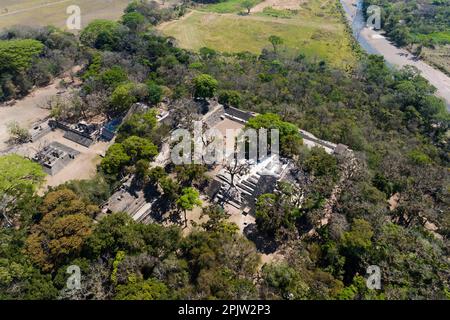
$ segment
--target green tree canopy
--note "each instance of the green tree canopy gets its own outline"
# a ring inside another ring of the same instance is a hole
[[[283,39],[280,37],[275,35],[271,35],[269,38],[269,41],[272,45],[274,49],[274,51],[277,51],[278,46],[284,43]]]
[[[113,111],[117,113],[121,113],[127,111],[133,104],[133,103],[137,102],[137,98],[134,91],[136,85],[132,83],[125,83],[117,86],[112,93],[110,101],[112,108],[113,106]]]
[[[226,106],[230,106],[234,107],[239,108],[242,98],[240,92],[235,90],[224,90],[219,92],[218,102]]]
[[[294,124],[288,122],[282,121],[278,115],[271,113],[265,113],[252,118],[249,120],[246,126],[248,128],[252,128],[257,130],[262,128],[268,130],[268,141],[270,141],[270,134],[269,129],[275,129],[279,130],[279,136],[280,150],[281,154],[287,156],[291,156],[299,153],[299,147],[304,143],[300,135],[299,130]]]
[[[117,288],[117,293],[115,299],[120,300],[167,300],[170,298],[168,289],[164,283],[155,279],[151,278],[146,280],[137,280],[135,279],[129,283],[124,285],[119,285]]]
[[[131,13],[127,13],[122,16],[122,23],[133,31],[141,31],[145,23],[145,18],[141,13],[137,12],[129,12]]]
[[[152,160],[158,153],[158,149],[149,139],[143,138],[136,136],[130,136],[122,142],[122,144],[127,155],[131,157],[131,161],[133,164],[137,161],[142,159],[147,160]]]
[[[147,82],[148,94],[148,100],[151,105],[155,105],[159,103],[159,101],[160,103],[163,96],[163,91],[161,87],[154,82],[153,81],[149,81]]]
[[[144,113],[135,113],[130,117],[124,121],[122,125],[119,127],[117,141],[120,142],[127,138],[131,136],[146,137],[151,137],[152,134],[157,125],[156,112],[154,109],[152,109]]]
[[[126,152],[122,144],[116,143],[111,146],[108,150],[105,157],[102,160],[100,166],[104,173],[113,175],[117,175],[122,169],[126,165],[130,162],[131,158]]]
[[[122,67],[118,66],[113,66],[113,67],[102,72],[100,76],[100,80],[103,84],[105,86],[108,88],[114,89],[121,84],[127,81],[128,77],[126,72]]]
[[[12,154],[11,155],[1,156],[0,159],[0,207],[1,219],[5,219],[5,222],[10,226],[13,222],[13,217],[9,217],[10,213],[18,203],[20,201],[26,197],[33,195],[37,188],[43,183],[45,175],[40,165],[18,155]]]
[[[191,210],[196,206],[201,206],[202,202],[199,197],[199,193],[196,189],[191,187],[187,187],[182,190],[182,194],[181,195],[177,201],[177,206],[184,211],[185,217],[185,225],[187,228],[187,222],[186,211]]]
[[[103,50],[112,50],[118,47],[118,45],[121,41],[121,31],[120,24],[116,22],[108,20],[104,20],[98,19],[90,22],[88,26],[84,28],[80,35],[80,39],[83,44],[92,47]]]
[[[195,77],[193,81],[194,83],[194,97],[199,98],[212,98],[215,94],[218,87],[218,81],[211,76],[207,74],[201,74],[196,77]]]
[[[29,68],[34,57],[38,56],[43,50],[44,46],[40,41],[29,39],[16,39],[12,40],[0,40],[0,72],[20,72],[28,69]]]
[[[241,6],[242,8],[247,10],[247,14],[250,14],[251,8],[252,8],[260,1],[256,0],[244,0],[242,1],[241,2]]]

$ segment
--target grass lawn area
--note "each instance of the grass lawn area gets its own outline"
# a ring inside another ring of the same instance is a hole
[[[65,10],[71,5],[78,5],[81,10],[82,27],[86,26],[89,22],[95,19],[117,19],[121,17],[124,9],[130,1],[130,0],[72,0],[0,0],[0,29],[16,25],[24,25],[39,26],[52,25],[63,28],[65,27],[66,21],[69,16]]]
[[[242,1],[243,0],[228,0],[228,1],[212,4],[205,5],[205,6],[200,9],[203,11],[219,13],[237,13],[242,11],[246,11],[246,9],[242,9],[241,5]],[[254,1],[257,3],[264,1],[262,0],[257,0],[259,1]]]
[[[431,40],[438,44],[450,44],[450,31],[445,31],[441,32],[436,32],[429,34],[418,34],[412,36],[420,40]]]
[[[422,58],[426,61],[438,68],[445,73],[450,76],[450,58],[449,60],[450,52],[450,45],[443,45],[437,46],[433,49],[431,48],[426,48],[426,47],[422,49]]]
[[[206,46],[222,52],[235,52],[248,51],[259,54],[264,47],[271,47],[268,39],[270,35],[276,35],[282,37],[286,46],[310,57],[316,57],[324,60],[335,66],[344,68],[357,60],[351,46],[351,37],[346,33],[344,24],[340,18],[340,14],[332,0],[328,2],[328,6],[323,6],[324,0],[309,0],[308,3],[304,3],[297,14],[287,19],[267,16],[259,14],[244,16],[233,14],[220,14],[213,12],[195,11],[185,18],[162,26],[161,31],[168,36],[172,36],[177,39],[180,46],[187,49],[196,50]]]

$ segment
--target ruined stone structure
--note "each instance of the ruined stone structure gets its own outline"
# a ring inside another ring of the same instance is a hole
[[[218,123],[224,119],[225,111],[224,112],[224,107],[221,105],[216,103],[215,105],[210,106],[209,112],[202,118],[205,123],[209,128],[213,127]]]
[[[224,115],[230,119],[238,122],[245,123],[251,118],[254,117],[254,114],[234,108],[235,107],[226,107],[224,110]]]
[[[49,125],[48,120],[37,123],[35,123],[29,131],[31,139],[29,139],[33,142],[38,140],[44,136],[48,133],[51,132],[52,128]]]
[[[57,142],[52,142],[51,144],[45,147],[37,153],[33,158],[33,160],[39,163],[43,168],[45,172],[51,175],[55,175],[61,170],[79,154],[79,152],[69,147]]]
[[[64,138],[75,142],[83,146],[88,147],[98,140],[101,134],[101,128],[103,125],[103,123],[86,123],[85,121],[81,121],[76,124],[71,124],[60,121],[54,120],[50,120],[49,125],[54,129],[58,128],[65,131]]]
[[[236,174],[232,183],[230,174],[224,169],[220,171],[215,180],[215,192],[211,189],[212,200],[221,203],[227,203],[236,208],[248,212],[253,212],[255,208],[256,202],[260,195],[267,193],[272,193],[276,190],[278,182],[283,180],[290,164],[289,160],[283,159],[277,160],[275,156],[271,156],[257,164],[249,165],[249,170],[247,174],[241,176]],[[217,182],[220,183],[220,188],[217,187]]]

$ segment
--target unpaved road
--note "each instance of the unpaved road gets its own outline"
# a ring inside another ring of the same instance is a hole
[[[383,56],[388,64],[398,67],[402,67],[409,65],[416,67],[421,73],[421,75],[431,83],[437,90],[436,94],[444,99],[447,105],[447,110],[450,110],[450,77],[437,69],[434,68],[421,60],[416,60],[414,56],[406,50],[396,47],[379,32],[363,27],[360,32],[357,40],[361,43],[363,47],[371,53],[376,53]],[[346,12],[347,19],[352,23],[358,18],[356,5],[360,0],[340,0],[343,5]]]
[[[60,4],[68,2],[73,0],[61,0],[59,1],[44,3],[42,3],[42,4],[26,8],[12,11],[8,11],[4,13],[0,14],[0,17],[4,17],[21,13],[31,11],[37,12],[35,11],[43,8]]]

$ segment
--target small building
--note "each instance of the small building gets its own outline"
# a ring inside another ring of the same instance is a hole
[[[39,151],[34,155],[33,160],[39,163],[43,167],[44,171],[50,175],[55,175],[60,171],[79,154],[79,152],[67,146],[57,142],[53,142]]]
[[[31,142],[34,142],[38,140],[44,136],[48,133],[51,132],[51,128],[49,125],[48,121],[42,121],[44,122],[35,123],[29,131],[30,135],[30,138]]]
[[[232,107],[226,107],[224,110],[224,115],[232,120],[234,120],[243,123],[245,123],[254,116],[252,113],[240,110],[236,108]]]
[[[65,138],[86,147],[88,147],[94,143],[100,138],[101,134],[101,128],[103,127],[104,121],[101,121],[92,123],[88,123],[85,121],[81,121],[75,124],[72,124],[61,121],[55,120],[50,120],[49,125],[54,129],[58,128],[65,131],[64,138]]]

